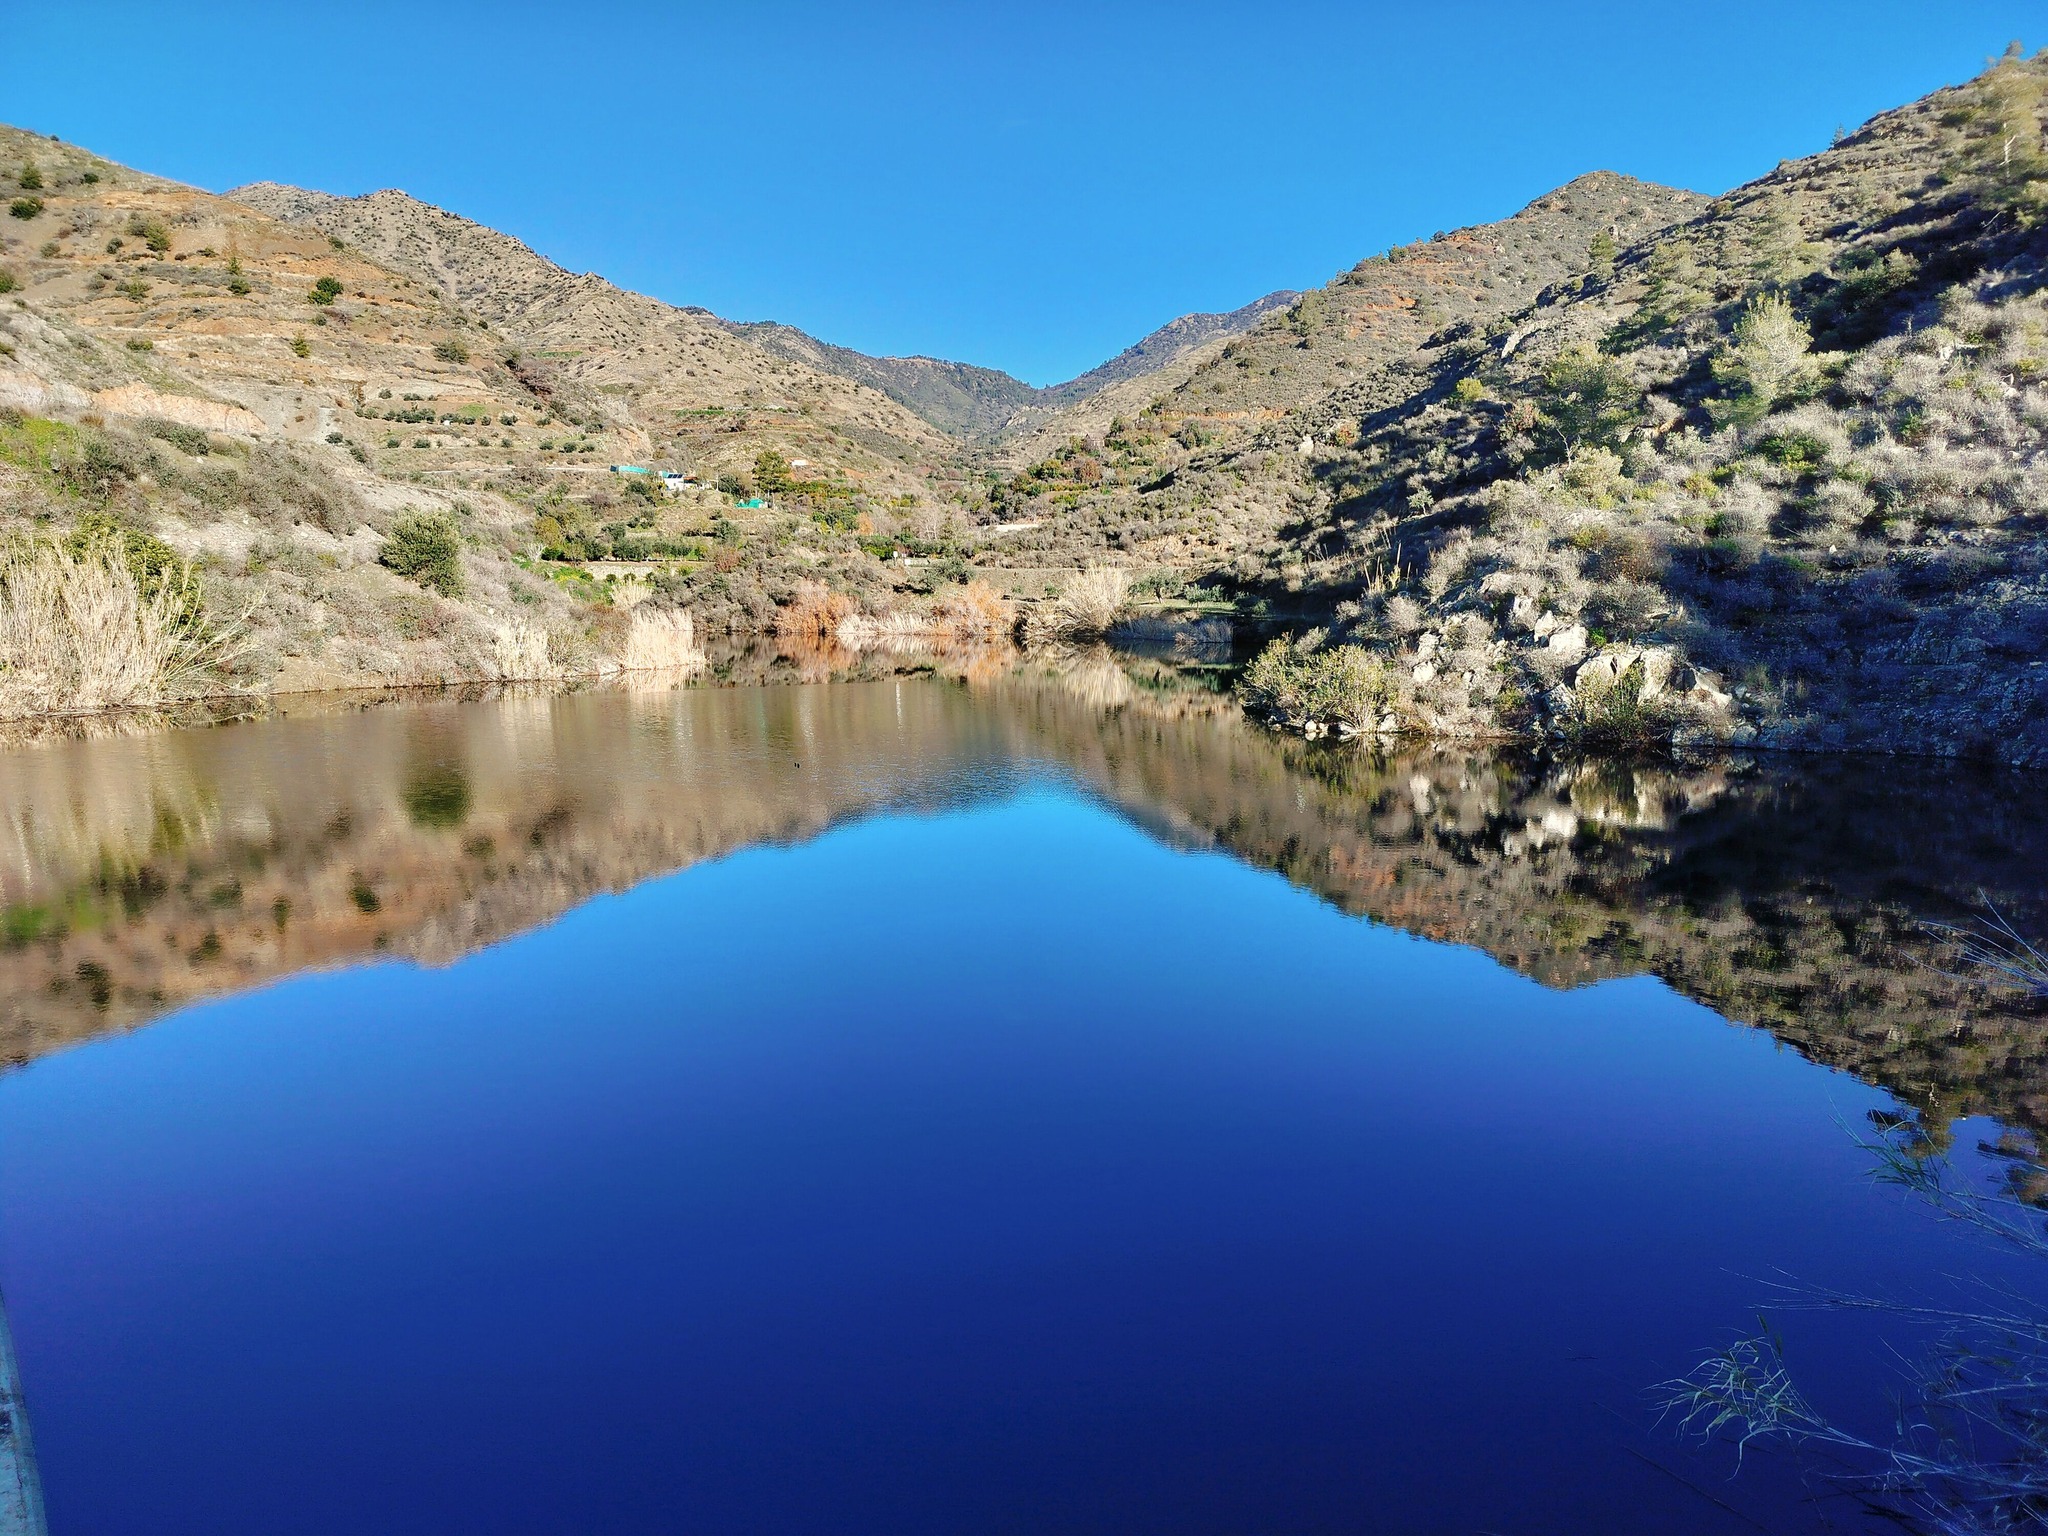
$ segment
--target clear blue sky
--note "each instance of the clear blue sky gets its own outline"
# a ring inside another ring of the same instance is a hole
[[[1499,216],[1595,167],[1716,193],[1827,143],[1832,130],[1974,73],[2012,37],[2048,44],[2048,7],[2039,0],[1783,0],[1355,3],[981,4],[522,4],[67,3],[14,8],[0,65],[0,119],[83,143],[112,158],[216,190],[263,178],[350,194],[392,185],[514,234],[568,267],[739,319],[777,318],[866,352],[960,357],[1046,384],[1082,371],[1180,312],[1232,308],[1274,288],[1311,286],[1388,244]]]

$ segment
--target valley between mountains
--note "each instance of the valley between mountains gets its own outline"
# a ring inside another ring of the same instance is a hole
[[[865,356],[774,322],[735,322],[566,271],[514,239],[393,190],[346,198],[266,182],[214,195],[19,129],[0,129],[0,716],[25,719],[229,696],[701,668],[751,644],[803,675],[912,655],[977,676],[1018,647],[1131,635],[1170,645],[1232,640],[1253,657],[1236,685],[1255,714],[1305,735],[1539,740],[1658,751],[1730,744],[2048,759],[2048,211],[2047,60],[2011,53],[1974,80],[1906,105],[1719,198],[1592,171],[1507,218],[1373,254],[1310,293],[1274,292],[1226,314],[1184,316],[1073,382],[1043,389],[965,362]]]

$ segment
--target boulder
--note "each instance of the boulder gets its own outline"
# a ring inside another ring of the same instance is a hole
[[[1547,650],[1554,657],[1567,663],[1576,661],[1584,655],[1588,641],[1588,632],[1582,624],[1573,624],[1550,633],[1544,643]]]

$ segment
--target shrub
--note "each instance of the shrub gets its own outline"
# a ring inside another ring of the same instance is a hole
[[[932,623],[936,632],[953,639],[988,639],[1008,635],[1015,626],[1015,613],[1008,599],[988,582],[977,578],[959,586],[952,587],[932,605]]]
[[[144,432],[194,456],[207,456],[210,451],[210,440],[205,431],[197,427],[160,418],[147,418],[138,424]]]
[[[1553,358],[1544,371],[1538,405],[1541,422],[1552,432],[1563,457],[1587,447],[1615,447],[1641,414],[1644,395],[1622,365],[1589,348],[1576,348]]]
[[[1668,744],[1679,717],[1673,701],[1663,694],[1647,701],[1643,696],[1645,684],[1644,664],[1638,659],[1621,672],[1612,684],[1594,693],[1583,689],[1577,716],[1566,722],[1568,734],[1580,747],[1605,752],[1636,753],[1661,750]]]
[[[1049,603],[1047,616],[1057,632],[1075,635],[1099,635],[1106,632],[1121,614],[1128,598],[1131,581],[1130,572],[1117,567],[1097,566],[1085,570],[1064,585],[1060,593]]]
[[[131,216],[126,228],[128,234],[142,239],[152,252],[162,254],[170,249],[171,237],[168,228],[159,220],[136,214]]]
[[[116,291],[129,299],[132,303],[141,304],[151,291],[151,285],[140,278],[131,278],[116,286]]]
[[[309,302],[318,306],[329,306],[344,292],[343,284],[331,275],[324,275],[317,279],[307,296]]]
[[[205,691],[212,673],[238,656],[241,646],[232,629],[224,633],[207,624],[191,569],[170,555],[153,582],[138,577],[120,532],[103,526],[86,529],[69,542],[40,537],[17,541],[0,554],[0,713],[15,717],[153,704]]]
[[[1782,295],[1764,294],[1751,299],[1738,319],[1728,343],[1712,363],[1713,374],[1730,390],[1727,397],[1709,407],[1718,420],[1740,424],[1753,423],[1769,413],[1773,407],[1799,393],[1815,376],[1809,352],[1812,336]]]
[[[21,189],[25,191],[37,191],[42,189],[44,184],[40,171],[32,161],[24,164],[16,179]]]
[[[379,556],[380,563],[402,576],[452,599],[460,595],[464,587],[460,564],[461,537],[452,517],[443,512],[417,512],[404,515],[395,521]]]
[[[779,636],[813,643],[834,638],[840,626],[854,611],[854,603],[848,596],[814,580],[800,581],[795,595],[789,603],[777,611],[774,629]]]
[[[41,199],[33,196],[21,196],[12,199],[9,205],[10,215],[18,219],[31,220],[41,214],[45,205]]]
[[[458,337],[448,337],[437,342],[434,347],[434,356],[441,361],[459,364],[467,363],[470,359],[470,353],[465,343]]]
[[[18,278],[12,270],[5,268],[0,268],[0,295],[14,291],[20,286]]]
[[[98,171],[89,169],[81,174],[80,179],[83,184],[95,184],[101,180],[101,176]]]
[[[1318,635],[1283,638],[1271,642],[1248,667],[1238,687],[1251,708],[1293,722],[1339,723],[1363,730],[1374,726],[1393,700],[1392,680],[1387,665],[1356,646],[1321,647]]]
[[[310,341],[301,333],[293,336],[288,344],[295,356],[305,358],[310,355],[311,347]]]
[[[774,449],[764,449],[757,455],[754,465],[754,483],[762,493],[771,495],[787,493],[794,483],[790,466],[784,456]]]

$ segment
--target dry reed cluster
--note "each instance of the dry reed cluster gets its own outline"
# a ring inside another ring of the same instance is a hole
[[[163,704],[220,690],[219,672],[241,652],[240,624],[218,629],[207,622],[197,599],[197,582],[189,567],[179,566],[157,573],[147,592],[128,564],[117,536],[108,535],[68,543],[45,537],[22,538],[0,552],[0,716],[13,718]]]

